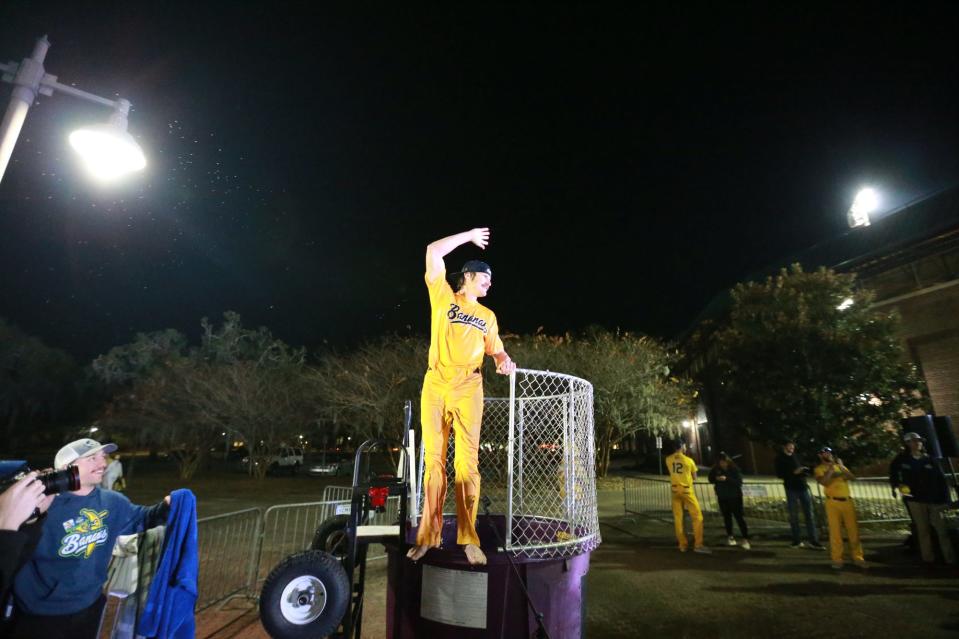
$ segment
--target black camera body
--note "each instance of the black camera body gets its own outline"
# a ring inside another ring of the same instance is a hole
[[[63,492],[74,491],[80,489],[79,468],[74,464],[62,470],[50,470],[39,472],[36,478],[43,484],[45,495],[55,495]],[[21,460],[2,460],[0,464],[0,492],[4,491],[25,476],[31,470],[26,462]]]

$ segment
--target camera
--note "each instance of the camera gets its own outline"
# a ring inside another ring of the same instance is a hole
[[[64,492],[77,490],[80,488],[79,467],[72,465],[62,470],[48,470],[40,472],[36,477],[44,486],[44,493],[49,496]],[[25,461],[6,461],[0,461],[0,492],[4,491],[25,476],[31,470]]]

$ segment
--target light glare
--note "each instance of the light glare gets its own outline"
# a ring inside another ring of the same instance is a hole
[[[845,310],[851,307],[854,303],[853,297],[846,297],[836,308],[841,311]]]
[[[849,223],[851,227],[870,226],[870,214],[876,211],[879,205],[879,197],[877,192],[873,189],[868,187],[860,190],[856,196],[852,205],[849,211]]]
[[[83,159],[88,171],[97,179],[103,181],[111,181],[132,172],[142,170],[146,165],[146,159],[140,147],[129,133],[109,124],[104,124],[79,129],[70,134],[69,141],[71,145]]]

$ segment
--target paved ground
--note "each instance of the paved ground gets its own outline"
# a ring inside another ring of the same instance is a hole
[[[670,523],[622,516],[622,492],[606,490],[600,492],[603,544],[592,556],[591,570],[586,579],[587,615],[584,634],[591,639],[650,636],[745,639],[776,637],[862,637],[931,638],[959,636],[959,573],[945,568],[929,571],[914,567],[915,558],[902,552],[895,538],[866,539],[866,553],[872,567],[865,571],[850,567],[838,573],[830,568],[827,553],[789,548],[787,539],[757,538],[751,552],[737,547],[716,546],[713,556],[677,552]],[[207,611],[200,616],[197,638],[267,638],[250,603],[240,600],[229,604],[224,611]],[[385,574],[382,562],[371,565],[363,637],[381,639],[384,635]],[[706,531],[713,544],[719,543],[718,530]]]
[[[654,522],[605,520],[603,527],[604,544],[595,554],[588,582],[588,604],[587,637],[633,637],[635,628],[643,628],[643,636],[759,638],[772,637],[944,637],[959,634],[959,573],[945,568],[930,572],[913,567],[913,556],[904,555],[896,540],[865,540],[870,569],[847,568],[839,573],[830,568],[827,553],[789,548],[786,539],[758,539],[750,552],[737,547],[715,547],[713,556],[677,552],[670,535]]]

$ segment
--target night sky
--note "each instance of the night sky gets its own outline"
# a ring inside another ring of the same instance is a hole
[[[891,209],[959,179],[959,53],[956,3],[875,4],[844,8],[809,4],[768,12],[726,7],[714,14],[687,4],[670,12],[559,6],[420,9],[400,6],[316,8],[278,3],[45,3],[5,0],[0,8],[0,59],[18,61],[29,54],[38,35],[50,35],[46,71],[89,92],[131,99],[130,129],[148,154],[148,169],[113,188],[98,187],[84,176],[65,138],[74,126],[105,120],[109,111],[62,95],[41,98],[31,111],[0,190],[0,316],[84,361],[145,331],[175,327],[196,339],[200,318],[236,309],[248,325],[265,325],[293,345],[347,345],[383,333],[428,333],[428,300],[422,280],[424,246],[433,239],[476,226],[492,227],[491,245],[484,254],[470,245],[448,256],[450,270],[477,256],[491,263],[495,282],[487,301],[507,332],[566,331],[597,324],[671,337],[684,330],[714,294],[780,257],[847,231],[845,214],[858,187],[871,183]],[[5,106],[10,84],[0,88]]]

